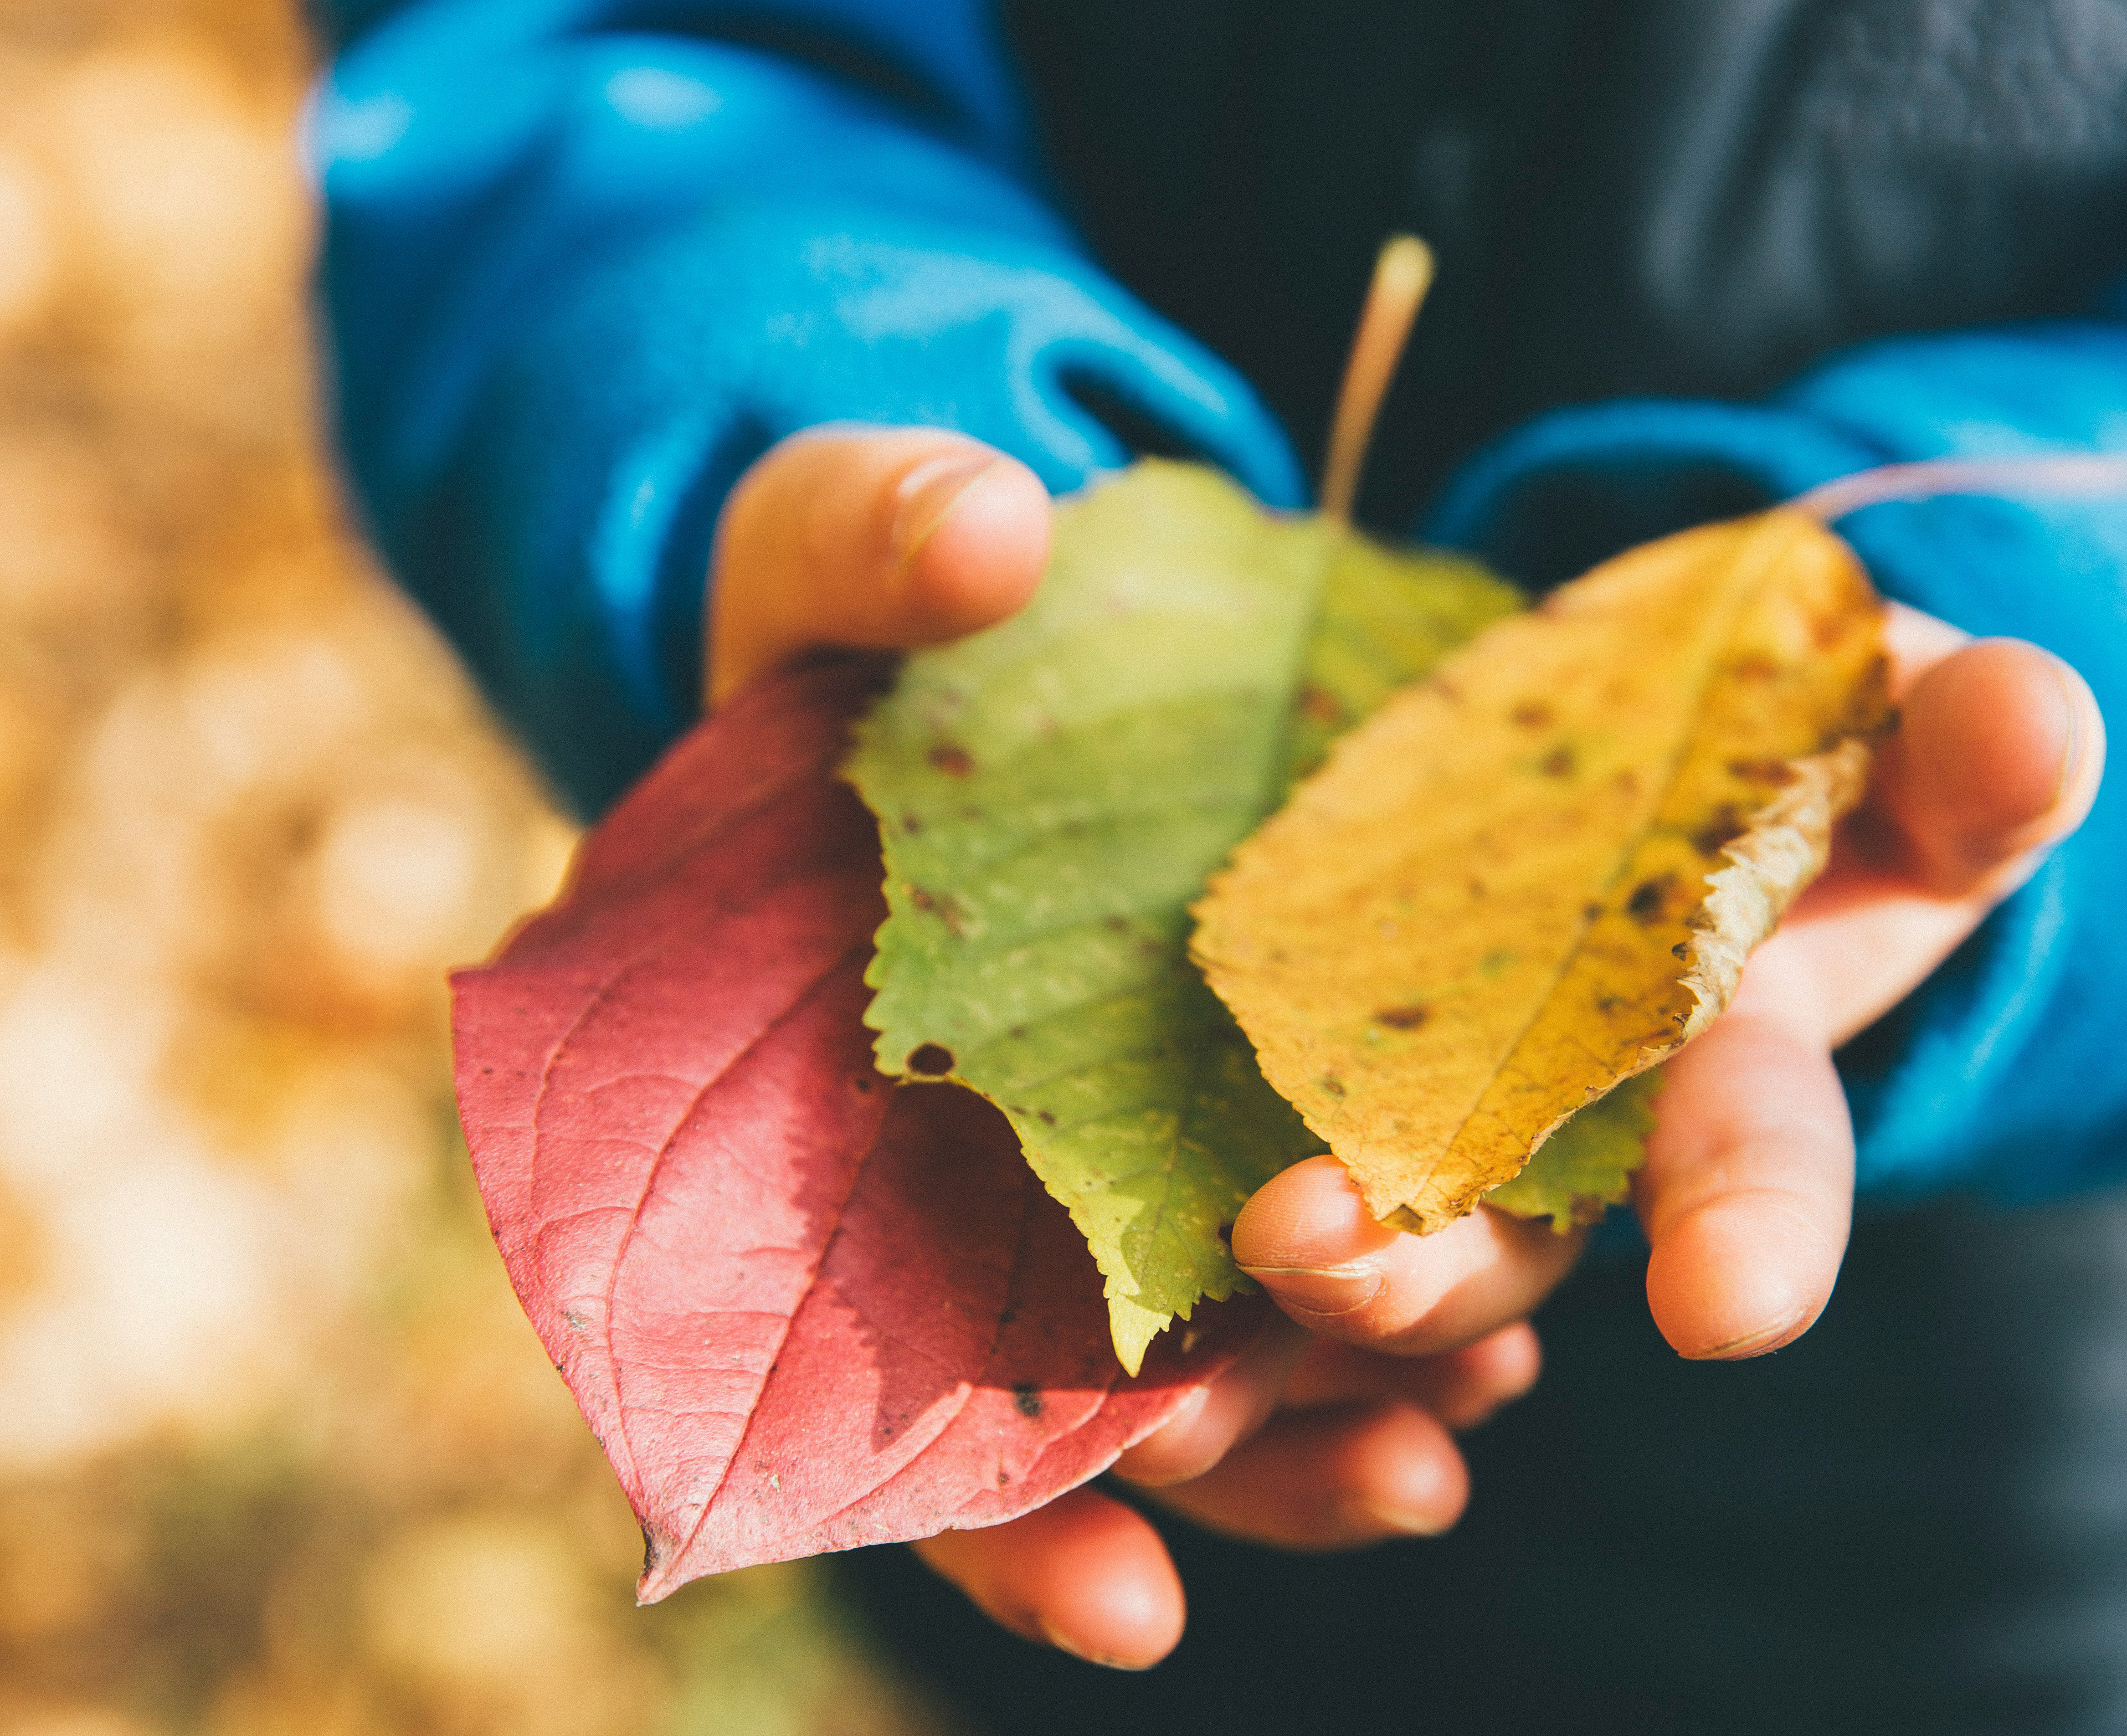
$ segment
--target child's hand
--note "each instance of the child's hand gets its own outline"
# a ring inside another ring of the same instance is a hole
[[[1970,643],[1942,623],[1897,609],[1890,633],[1904,722],[1883,751],[1869,803],[1845,828],[1831,868],[1752,960],[1733,1007],[1671,1065],[1635,1203],[1653,1245],[1646,1284],[1656,1323],[1684,1355],[1729,1359],[1775,1349],[1806,1330],[1827,1301],[1846,1242],[1853,1185],[1853,1136],[1830,1051],[1911,992],[2087,812],[2102,771],[2103,725],[2088,688],[2057,659],[2011,641]],[[1537,1370],[1537,1341],[1523,1321],[1569,1268],[1582,1241],[1484,1209],[1433,1237],[1415,1238],[1375,1225],[1340,1165],[1325,1157],[1299,1164],[1258,1192],[1234,1228],[1236,1256],[1310,1335],[1279,1334],[1117,1468],[1179,1511],[1231,1533],[1295,1547],[1339,1547],[1450,1525],[1466,1498],[1465,1472],[1449,1435],[1526,1390]],[[712,628],[711,698],[810,646],[898,649],[947,639],[1007,616],[1031,595],[1046,557],[1049,502],[1032,473],[960,436],[850,429],[785,441],[735,491],[720,530]],[[1182,1632],[1182,1591],[1155,1533],[1125,1506],[1082,1489],[1012,1525],[935,1539],[919,1551],[1005,1626],[1102,1661],[1142,1667],[1164,1656]]]
[[[1026,466],[964,436],[938,430],[827,428],[786,439],[746,473],[729,497],[719,522],[708,620],[707,700],[713,705],[729,698],[757,675],[810,648],[899,651],[950,640],[1011,615],[1030,599],[1045,567],[1051,531],[1049,496]]]
[[[1025,467],[964,438],[936,431],[825,430],[783,442],[735,490],[720,524],[709,633],[708,697],[720,700],[775,664],[814,647],[893,650],[945,640],[1010,615],[1030,596],[1045,564],[1050,524],[1047,493]],[[1281,1321],[1265,1343],[1116,1468],[1179,1512],[1232,1534],[1294,1548],[1334,1548],[1447,1529],[1461,1514],[1468,1479],[1450,1431],[1471,1426],[1532,1385],[1540,1360],[1535,1334],[1523,1323],[1468,1335],[1440,1356],[1382,1355],[1324,1341]],[[918,1547],[926,1559],[1008,1629],[1108,1662],[1144,1667],[1171,1650],[1182,1628],[1182,1591],[1156,1534],[1138,1514],[1101,1492],[1083,1488],[1013,1524],[936,1539]],[[1574,1245],[1543,1231],[1517,1231],[1561,1273]]]
[[[1281,1321],[1259,1345],[1184,1412],[1119,1461],[1115,1473],[1163,1506],[1214,1531],[1287,1549],[1336,1550],[1447,1530],[1459,1518],[1468,1496],[1468,1476],[1452,1434],[1473,1427],[1533,1386],[1541,1364],[1537,1335],[1526,1322],[1509,1325],[1452,1352],[1431,1356],[1386,1355],[1334,1343]],[[987,1530],[948,1533],[914,1546],[922,1558],[1007,1629],[1111,1666],[1142,1669],[1158,1662],[1182,1637],[1186,1601],[1178,1577],[1155,1530],[1131,1507],[1092,1487],[1081,1487],[1021,1520]]]
[[[1853,1190],[1854,1136],[1830,1051],[1910,994],[2087,813],[2101,776],[2105,735],[2093,696],[2073,671],[2036,647],[2010,641],[1971,642],[1938,621],[1894,605],[1888,632],[1903,722],[1882,750],[1869,799],[1843,829],[1829,870],[1750,961],[1735,1003],[1708,1033],[1668,1065],[1648,1162],[1636,1182],[1635,1204],[1652,1245],[1646,1287],[1656,1322],[1680,1354],[1700,1359],[1739,1359],[1779,1348],[1808,1329],[1828,1299],[1846,1243]],[[1236,1221],[1234,1253],[1296,1320],[1326,1335],[1376,1350],[1426,1353],[1452,1345],[1527,1313],[1563,1269],[1549,1235],[1482,1211],[1429,1238],[1409,1237],[1372,1223],[1341,1166],[1321,1158],[1294,1167],[1258,1192]]]

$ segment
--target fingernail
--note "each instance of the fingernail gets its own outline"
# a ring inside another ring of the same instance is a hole
[[[1078,1644],[1055,1628],[1045,1622],[1039,1624],[1041,1634],[1052,1646],[1079,1660],[1106,1668],[1133,1672],[1141,1672],[1151,1667],[1151,1664],[1103,1655]]]
[[[1374,1500],[1359,1500],[1351,1503],[1353,1510],[1379,1526],[1400,1534],[1424,1537],[1441,1536],[1452,1528],[1453,1521],[1419,1513]]]
[[[945,453],[917,465],[904,476],[897,489],[898,504],[891,534],[891,552],[897,565],[907,566],[969,494],[1000,462],[995,453],[980,451]]]
[[[2058,809],[2077,784],[2087,748],[2087,733],[2079,690],[2080,679],[2065,661],[2049,652],[2056,670],[2061,699],[2068,716],[2067,741],[2052,806]]]
[[[1812,1315],[1811,1307],[1805,1303],[1769,1325],[1723,1343],[1692,1353],[1687,1359],[1701,1360],[1740,1359],[1764,1352],[1784,1340]]]
[[[1265,1285],[1278,1299],[1316,1316],[1334,1317],[1353,1311],[1371,1301],[1383,1289],[1384,1274],[1371,1266],[1356,1265],[1329,1269],[1242,1267],[1243,1271]]]

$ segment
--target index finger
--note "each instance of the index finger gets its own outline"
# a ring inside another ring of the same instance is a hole
[[[1433,1235],[1421,1237],[1375,1222],[1348,1171],[1332,1156],[1306,1160],[1272,1179],[1249,1200],[1234,1224],[1232,1244],[1236,1260],[1296,1321],[1326,1337],[1394,1354],[1428,1354],[1461,1347],[1530,1313],[1564,1275],[1585,1241],[1583,1233],[1560,1236],[1542,1223],[1522,1221],[1485,1207]]]

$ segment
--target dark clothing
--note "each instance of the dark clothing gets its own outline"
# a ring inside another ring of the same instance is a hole
[[[1775,1356],[1740,1365],[1687,1364],[1666,1349],[1649,1321],[1635,1264],[1580,1274],[1539,1316],[1548,1366],[1536,1393],[1466,1440],[1474,1485],[1468,1516],[1450,1537],[1340,1557],[1279,1557],[1165,1523],[1190,1597],[1191,1629],[1175,1656],[1145,1677],[1120,1676],[1048,1653],[997,1632],[903,1551],[867,1551],[846,1563],[879,1627],[994,1736],[1082,1736],[1087,1732],[1425,1733],[1425,1736],[2113,1736],[2127,1729],[2127,1196],[2003,1215],[1939,1210],[1861,1226],[1831,1309],[1808,1335]]]
[[[1357,306],[1381,235],[1404,228],[1428,237],[1441,256],[1440,277],[1378,439],[1368,505],[1376,523],[1406,524],[1452,462],[1512,425],[1558,405],[1629,395],[1756,398],[1826,355],[1869,338],[1996,322],[2084,307],[2127,266],[2127,7],[2111,0],[1013,0],[1007,10],[1065,197],[1105,265],[1238,367],[1266,394],[1305,453],[1318,453]]]

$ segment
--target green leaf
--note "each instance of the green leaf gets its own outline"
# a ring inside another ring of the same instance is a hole
[[[1608,1206],[1622,1203],[1628,1198],[1631,1175],[1645,1160],[1646,1142],[1655,1124],[1653,1104],[1661,1086],[1661,1073],[1657,1070],[1635,1076],[1575,1113],[1541,1145],[1518,1175],[1484,1195],[1484,1202],[1525,1218],[1549,1217],[1559,1234],[1600,1221]]]
[[[1002,626],[908,660],[895,687],[860,730],[849,776],[882,823],[889,909],[869,975],[879,1066],[889,1075],[951,1078],[1001,1106],[1042,1182],[1071,1212],[1105,1274],[1117,1354],[1135,1372],[1151,1338],[1204,1296],[1221,1299],[1244,1285],[1223,1236],[1248,1194],[1284,1166],[1323,1147],[1262,1077],[1248,1043],[1188,960],[1189,907],[1211,872],[1321,757],[1331,737],[1520,600],[1512,589],[1466,559],[1385,550],[1324,519],[1270,515],[1223,478],[1200,468],[1150,461],[1059,507],[1051,567],[1031,605]]]

